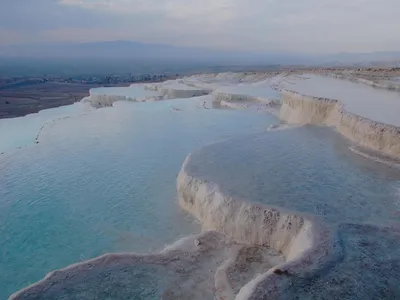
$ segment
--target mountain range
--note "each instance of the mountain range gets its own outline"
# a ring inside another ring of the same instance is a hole
[[[182,47],[160,44],[151,44],[132,41],[104,41],[106,42],[42,44],[22,45],[4,46],[0,47],[0,57],[17,58],[38,58],[59,59],[63,58],[82,59],[107,59],[137,61],[144,62],[148,61],[155,62],[161,61],[178,62],[190,62],[218,64],[253,65],[284,64],[288,65],[321,64],[332,65],[349,64],[367,64],[378,61],[385,61],[389,62],[400,61],[400,52],[347,53],[328,54],[324,55],[322,54],[316,55],[296,53],[279,53],[275,52],[259,53],[206,49],[204,48]]]

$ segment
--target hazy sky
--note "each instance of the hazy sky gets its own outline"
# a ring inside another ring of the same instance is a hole
[[[400,50],[400,0],[0,0],[0,45],[63,41],[135,40],[144,42],[226,49],[259,51],[322,52],[365,52],[383,50]]]

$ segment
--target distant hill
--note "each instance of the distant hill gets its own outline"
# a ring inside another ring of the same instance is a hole
[[[324,64],[336,65],[337,66],[344,65],[375,66],[398,66],[400,61],[400,51],[386,51],[388,52],[380,51],[382,52],[360,53],[340,53],[327,55],[317,58],[317,62]]]
[[[256,53],[216,50],[197,48],[181,47],[159,44],[149,44],[131,41],[110,41],[108,42],[78,43],[24,45],[0,47],[0,56],[5,57],[44,58],[84,58],[91,59],[108,58],[118,59],[162,61],[170,60],[174,61],[207,62],[218,64],[274,64],[283,63],[288,64],[301,63],[309,61],[310,57],[295,54],[285,53]]]
[[[0,47],[0,58],[28,58],[52,60],[53,59],[67,59],[93,61],[98,60],[135,62],[148,64],[150,61],[152,64],[163,63],[200,63],[210,65],[284,65],[334,66],[349,65],[362,66],[375,65],[385,61],[387,65],[399,65],[400,59],[400,52],[347,53],[342,53],[323,55],[309,55],[298,53],[278,53],[274,52],[260,53],[205,49],[206,48],[182,47],[159,44],[151,44],[132,41],[107,41],[103,42],[77,43],[39,44]]]

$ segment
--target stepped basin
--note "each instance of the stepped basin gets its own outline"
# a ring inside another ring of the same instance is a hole
[[[400,108],[400,94],[397,92],[374,88],[367,85],[334,78],[311,75],[293,76],[286,79],[285,89],[282,90],[282,105],[280,111],[280,118],[288,123],[303,124],[322,124],[336,128],[341,134],[360,145],[395,160],[400,159],[400,119],[398,115]]]
[[[357,83],[347,80],[311,74],[305,74],[299,77],[289,76],[286,80],[285,88],[306,96],[318,97],[332,99],[340,101],[347,112],[384,124],[400,127],[400,119],[399,115],[400,109],[400,92],[391,91],[372,87],[361,83]]]
[[[110,252],[145,252],[159,250],[183,236],[198,232],[200,226],[179,208],[176,199],[176,177],[187,154],[204,145],[251,132],[262,131],[277,120],[273,116],[257,115],[243,111],[228,111],[197,108],[198,104],[206,100],[211,108],[211,99],[206,97],[146,103],[116,102],[114,107],[95,110],[84,116],[76,116],[56,122],[42,131],[40,144],[8,152],[0,157],[0,167],[2,171],[0,190],[0,238],[1,242],[0,263],[0,299],[5,299],[12,293],[42,278],[48,272]]]
[[[282,125],[272,115],[211,109],[217,93],[213,95],[180,100],[133,104],[122,101],[112,102],[113,109],[92,111],[83,119],[79,115],[55,123],[42,131],[40,144],[32,152],[30,147],[1,156],[0,163],[5,175],[7,189],[1,190],[0,224],[5,248],[2,259],[5,294],[12,287],[21,287],[42,277],[45,272],[56,269],[42,280],[14,294],[10,299],[98,299],[103,297],[150,299],[299,299],[322,298],[361,299],[399,299],[400,243],[400,171],[388,161],[384,164],[356,154],[360,147],[329,128],[306,125],[301,127]],[[324,94],[313,86],[324,77],[309,75],[270,78],[269,76],[227,74],[210,76],[210,83],[228,78],[233,82],[260,80],[257,85],[222,88],[235,92],[228,97],[244,97],[246,101],[265,101],[260,90],[277,93],[263,84],[276,84],[283,88],[280,117],[289,123],[322,124],[336,127],[340,133],[367,148],[387,154],[388,159],[398,154],[397,125],[379,122],[346,110],[347,104],[333,97],[337,91]],[[169,97],[192,97],[187,79],[145,87]],[[196,218],[199,224],[177,207],[181,208]],[[105,252],[120,252],[101,256],[87,260]],[[198,87],[199,95],[209,92]],[[19,228],[27,223],[34,228]],[[192,235],[201,228],[205,231]],[[178,194],[173,188],[175,180]]]
[[[208,231],[203,234],[186,237],[157,254],[139,255],[134,254],[108,255],[72,266],[48,275],[44,280],[16,294],[12,299],[60,298],[68,295],[69,299],[97,299],[105,294],[117,297],[139,297],[143,299],[213,299],[261,299],[265,297],[275,299],[322,297],[342,297],[348,299],[392,299],[400,296],[399,283],[396,275],[399,271],[398,259],[400,255],[397,244],[400,240],[398,228],[400,206],[398,191],[400,176],[398,170],[360,157],[349,150],[347,141],[338,134],[326,128],[307,126],[233,138],[201,148],[188,156],[180,172],[177,183],[181,206],[197,217]]]
[[[249,137],[234,139],[218,144],[205,147],[191,154],[189,163],[186,168],[187,173],[201,180],[207,180],[217,183],[222,192],[235,197],[318,216],[331,223],[346,222],[372,222],[379,223],[399,220],[396,212],[400,212],[397,190],[400,174],[397,169],[360,157],[348,149],[348,142],[337,133],[325,128],[307,126],[253,135]]]
[[[400,242],[400,204],[398,191],[400,174],[397,169],[357,156],[348,149],[348,142],[330,129],[307,126],[236,139],[202,148],[188,157],[178,179],[181,205],[202,221],[208,228],[220,230],[235,240],[246,243],[267,245],[283,254],[287,262],[276,267],[287,272],[267,272],[244,285],[235,299],[308,299],[312,298],[375,299],[395,299],[400,297],[399,281],[398,277],[400,250],[395,245]]]
[[[94,107],[99,107],[112,106],[114,102],[119,101],[138,101],[138,102],[161,99],[162,95],[156,91],[152,91],[145,89],[145,84],[133,84],[129,87],[106,87],[94,88],[90,90],[90,96],[84,100],[90,103]]]
[[[241,85],[228,87],[222,87],[216,90],[212,93],[214,102],[219,104],[223,107],[226,107],[236,109],[253,109],[257,111],[264,110],[277,105],[280,103],[280,93],[269,86],[257,86],[246,84]]]
[[[186,84],[180,80],[175,81],[167,81],[163,83],[159,84],[152,84],[146,85],[146,89],[150,90],[157,91],[167,99],[185,98],[196,97],[201,96],[209,94],[209,90],[204,88],[196,87],[195,86]]]
[[[280,97],[280,93],[272,88],[268,86],[241,85],[236,86],[228,87],[223,87],[213,92],[214,96],[222,95],[226,95],[233,100],[254,101],[279,101]]]

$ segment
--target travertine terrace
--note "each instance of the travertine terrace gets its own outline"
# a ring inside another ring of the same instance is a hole
[[[187,237],[167,247],[159,253],[147,254],[108,254],[92,260],[79,263],[49,274],[41,281],[13,295],[10,299],[53,299],[65,297],[69,299],[99,299],[106,293],[114,299],[140,298],[145,299],[234,299],[238,300],[265,299],[400,299],[400,283],[398,278],[400,254],[397,248],[400,241],[399,220],[393,217],[391,223],[358,223],[349,218],[336,223],[328,221],[325,217],[297,211],[294,207],[279,207],[266,203],[258,203],[231,195],[221,188],[221,182],[205,179],[194,172],[193,157],[197,155],[195,149],[183,163],[177,179],[177,190],[180,206],[201,222],[204,233]],[[203,96],[217,104],[234,108],[245,108],[253,105],[273,107],[283,123],[321,125],[331,127],[356,145],[370,149],[390,159],[400,159],[400,121],[393,112],[400,107],[396,70],[388,71],[378,79],[378,72],[334,69],[326,70],[307,69],[275,73],[230,73],[197,75],[159,84],[142,86],[143,90],[158,93],[151,100],[185,98],[189,101],[203,101],[197,96]],[[312,81],[334,80],[333,85],[339,84],[341,80],[352,85],[348,93],[330,97],[313,88]],[[146,101],[151,98],[138,99],[118,94],[114,95],[93,91],[89,100],[96,106],[112,106],[114,101],[125,100]],[[387,95],[385,99],[359,99],[365,88],[382,88],[376,95]],[[280,133],[277,125],[263,135]],[[372,110],[357,109],[364,104]],[[373,80],[366,79],[365,73],[369,73]],[[303,198],[297,201],[308,201]]]

